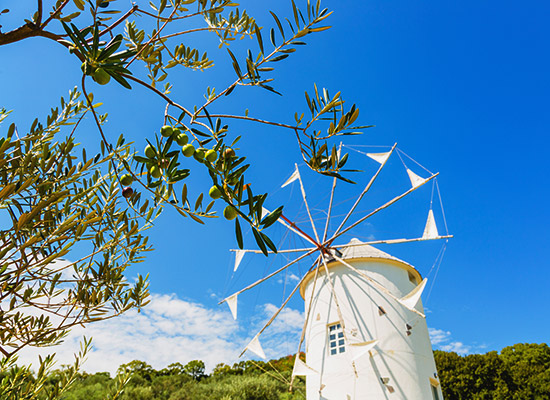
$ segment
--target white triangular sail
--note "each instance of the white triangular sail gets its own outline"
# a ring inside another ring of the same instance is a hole
[[[246,347],[247,350],[249,350],[258,356],[263,359],[266,359],[266,357],[259,340],[259,339],[257,334]]]
[[[283,188],[298,179],[300,175],[299,172],[297,165],[295,170],[285,183],[280,187]]]
[[[390,152],[380,153],[368,153],[366,154],[367,156],[380,164],[384,164],[387,160],[391,153],[391,150]]]
[[[236,293],[229,297],[224,300],[228,305],[232,314],[233,317],[236,321],[237,317],[237,298],[238,294]]]
[[[408,294],[400,299],[399,298],[399,302],[409,309],[415,308],[419,301],[427,282],[427,278],[424,278],[423,281]]]
[[[413,188],[415,188],[419,186],[425,182],[427,180],[417,175],[409,169],[407,167],[407,172],[411,182]]]
[[[425,239],[434,239],[439,237],[439,236],[434,216],[433,211],[434,210],[430,209],[425,227],[422,238]]]
[[[238,268],[244,256],[245,252],[244,250],[238,249],[235,253],[235,257],[234,272],[237,271]]]
[[[354,361],[366,354],[370,351],[377,345],[378,341],[379,340],[372,340],[367,342],[355,343],[351,344],[351,346],[358,347],[356,348],[358,349],[353,351],[353,356],[352,360]]]
[[[307,376],[311,375],[318,374],[318,372],[310,367],[305,363],[298,357],[296,357],[295,362],[292,373],[292,376]]]

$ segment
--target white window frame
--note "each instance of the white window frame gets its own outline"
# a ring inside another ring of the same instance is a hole
[[[441,396],[439,395],[439,391],[438,386],[439,388],[439,383],[436,379],[432,378],[429,378],[430,382],[431,389],[432,391],[432,395],[434,400],[440,400]]]
[[[346,351],[345,341],[342,326],[340,322],[338,322],[327,325],[327,336],[328,352],[329,356],[335,356],[342,353]]]

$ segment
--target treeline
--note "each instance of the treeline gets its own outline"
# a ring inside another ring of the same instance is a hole
[[[109,373],[103,372],[92,374],[83,373],[78,375],[76,381],[61,398],[65,400],[98,400],[111,399],[117,391],[117,380],[126,375],[130,377],[117,399],[126,400],[268,400],[296,400],[305,398],[305,380],[297,376],[293,383],[293,390],[289,393],[289,384],[295,356],[288,356],[280,359],[266,362],[256,361],[243,361],[232,365],[218,364],[210,374],[205,374],[205,363],[199,360],[193,360],[184,365],[180,363],[174,363],[161,370],[155,370],[145,362],[136,360],[120,366],[117,372],[117,377],[111,378]],[[62,371],[50,375],[49,384],[53,384]]]
[[[245,361],[231,365],[218,364],[210,374],[205,373],[205,364],[199,360],[193,360],[186,364],[174,363],[161,370],[156,370],[143,361],[134,361],[120,366],[116,377],[112,378],[107,372],[93,374],[79,373],[75,382],[62,396],[62,400],[100,400],[112,398],[120,387],[120,380],[128,375],[129,379],[117,398],[123,400],[288,400],[305,399],[305,380],[299,376],[295,379],[292,392],[288,392],[294,360],[294,356],[289,356],[267,362]],[[550,400],[550,347],[546,344],[518,344],[505,348],[499,353],[494,351],[484,354],[459,355],[453,352],[435,351],[435,358],[445,400]],[[62,375],[62,371],[56,371],[50,375],[46,383],[51,385]]]
[[[465,356],[460,356],[453,352],[434,351],[434,355],[445,400],[550,400],[550,347],[546,344],[518,344],[502,349],[500,353],[494,351],[483,354],[473,354]]]

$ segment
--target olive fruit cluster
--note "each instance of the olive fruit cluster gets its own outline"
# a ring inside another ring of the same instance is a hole
[[[196,148],[192,143],[189,143],[189,136],[176,127],[168,125],[164,125],[160,129],[161,136],[177,143],[181,148],[182,154],[186,157],[193,157],[198,161],[202,163],[206,162],[211,163],[211,167],[223,171],[225,167],[226,161],[231,160],[235,155],[235,151],[230,148],[226,148],[219,154],[217,149],[207,149],[203,147]],[[149,173],[152,178],[157,179],[161,177],[163,169],[168,168],[169,160],[160,159],[158,152],[150,143],[145,148],[144,152],[149,166]],[[239,179],[233,179],[234,181],[226,182],[221,186],[215,185],[210,188],[209,195],[214,200],[218,199],[227,194],[226,185],[236,185]],[[229,205],[224,208],[223,214],[226,219],[231,220],[235,219],[238,213],[237,209],[233,205]]]
[[[229,160],[236,155],[232,148],[226,148],[223,152],[221,158],[216,165],[217,169],[223,168],[223,164],[225,160]],[[229,205],[224,208],[223,214],[226,219],[231,220],[235,219],[238,213],[236,209],[233,205]],[[209,192],[209,196],[213,199],[219,199],[222,195],[222,191],[218,185],[215,185],[210,188]],[[204,158],[208,161],[214,163],[217,159],[218,161],[217,154],[214,150],[210,150],[206,152]],[[238,180],[234,182],[227,182],[230,184],[237,184]]]
[[[215,150],[211,149],[209,150],[201,147],[197,149],[189,142],[189,138],[186,134],[181,132],[178,128],[174,128],[168,125],[164,125],[161,129],[160,132],[163,137],[172,137],[177,144],[182,147],[182,154],[186,157],[190,157],[192,156],[199,161],[206,160],[213,163],[217,160],[218,156]]]
[[[106,72],[103,68],[94,66],[85,60],[81,67],[82,71],[87,75],[92,77],[94,81],[101,85],[105,85],[110,82],[111,77],[108,72]]]
[[[133,189],[129,186],[133,183],[134,179],[132,175],[130,174],[125,174],[120,178],[120,182],[124,187],[122,191],[122,196],[125,198],[130,198],[133,194],[134,193]]]

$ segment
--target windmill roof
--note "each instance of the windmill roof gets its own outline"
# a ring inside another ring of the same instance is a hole
[[[400,259],[389,254],[370,245],[365,244],[356,238],[353,238],[348,244],[343,247],[341,251],[343,256],[342,258],[345,260],[349,259],[364,258],[375,258],[386,259],[400,262],[405,264],[410,265],[410,264]]]
[[[342,255],[341,257],[343,260],[362,259],[376,259],[389,260],[398,263],[403,268],[409,271],[415,275],[419,281],[422,279],[420,274],[415,267],[408,263],[383,251],[362,242],[356,238],[353,238],[348,244],[341,246],[336,246],[340,251]],[[310,271],[306,276],[300,287],[300,293],[303,299],[305,288],[308,283],[314,276],[314,271]],[[328,267],[330,268],[339,264],[339,262],[334,259],[328,262]]]

